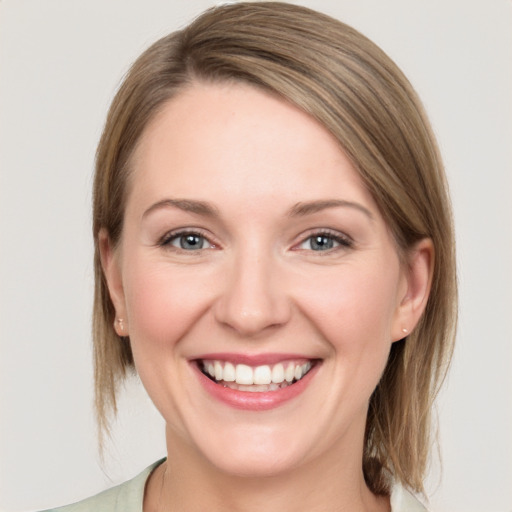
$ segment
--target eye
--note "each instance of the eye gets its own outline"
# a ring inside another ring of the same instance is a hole
[[[174,248],[186,251],[197,251],[208,248],[212,248],[215,246],[209,242],[206,237],[196,232],[173,232],[175,233],[170,233],[165,236],[160,243],[161,246]]]
[[[336,234],[323,232],[311,235],[299,244],[298,248],[304,250],[309,250],[317,252],[323,252],[332,250],[342,246],[345,247],[352,247],[352,241],[346,237],[345,237],[340,234]]]

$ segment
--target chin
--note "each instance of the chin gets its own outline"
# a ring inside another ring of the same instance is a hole
[[[294,469],[306,457],[305,441],[301,441],[297,438],[290,438],[289,431],[284,432],[269,432],[268,428],[258,430],[241,427],[234,432],[225,432],[226,435],[216,439],[205,439],[208,443],[201,447],[201,442],[197,443],[203,455],[218,470],[225,474],[247,478],[261,478],[278,476]]]
[[[291,471],[298,466],[298,460],[294,457],[288,457],[283,454],[274,453],[274,454],[251,453],[243,452],[245,453],[227,454],[220,460],[215,461],[217,470],[227,475],[250,479],[278,477]]]

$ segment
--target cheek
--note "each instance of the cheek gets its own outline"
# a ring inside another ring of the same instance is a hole
[[[134,259],[126,264],[130,269],[125,285],[125,293],[130,333],[133,345],[144,345],[147,349],[164,347],[169,348],[178,343],[181,338],[191,329],[206,307],[208,292],[206,285],[209,281],[206,275],[203,280],[189,271],[177,271],[164,263],[160,262],[156,263],[142,259],[138,261]]]
[[[323,275],[318,274],[302,288],[299,303],[302,310],[329,343],[333,350],[341,354],[349,360],[365,357],[376,362],[386,358],[391,344],[391,329],[396,306],[399,271],[398,264],[387,264],[385,272],[381,272],[378,264],[362,266],[344,266],[339,268],[337,272],[327,272]]]

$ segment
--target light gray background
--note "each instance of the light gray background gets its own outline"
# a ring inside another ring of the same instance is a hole
[[[16,512],[71,502],[132,476],[165,453],[162,422],[136,382],[129,383],[103,466],[98,461],[92,407],[92,378],[90,328],[92,285],[90,222],[90,190],[94,151],[110,100],[130,62],[154,39],[183,25],[212,2],[204,0],[6,0],[0,1],[0,389],[0,510]],[[383,47],[408,75],[424,101],[440,142],[452,190],[458,233],[461,309],[457,351],[451,373],[439,402],[441,449],[444,467],[441,477],[435,460],[429,484],[432,510],[442,512],[512,512],[512,164],[512,2],[508,0],[311,0],[300,3],[325,11],[356,27]]]

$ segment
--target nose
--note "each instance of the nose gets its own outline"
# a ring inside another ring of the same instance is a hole
[[[229,271],[225,275],[223,288],[214,306],[214,314],[217,321],[235,331],[241,336],[248,337],[255,337],[269,330],[286,324],[290,318],[291,310],[290,300],[287,296],[283,273],[272,259],[271,255],[245,254],[232,259]]]

